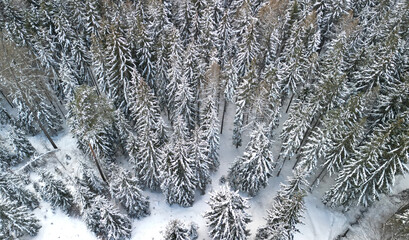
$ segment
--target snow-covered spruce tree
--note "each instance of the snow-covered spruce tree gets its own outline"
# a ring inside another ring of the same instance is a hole
[[[255,61],[256,64],[258,61],[257,57],[259,57],[260,50],[260,46],[257,40],[259,36],[256,26],[257,22],[256,18],[251,17],[245,25],[244,34],[240,37],[242,38],[238,45],[237,60],[236,67],[238,71],[238,76],[241,77],[245,76],[249,70],[254,64],[251,62]],[[242,2],[247,2],[246,0]]]
[[[302,223],[301,219],[302,215],[301,215],[305,208],[304,201],[304,197],[306,193],[305,188],[307,184],[305,177],[305,171],[301,170],[294,170],[294,176],[290,177],[287,184],[282,184],[280,189],[274,199],[272,209],[268,210],[267,223],[266,225],[258,229],[256,237],[258,239],[288,239],[292,240],[294,233],[298,231],[295,225]]]
[[[184,207],[193,206],[195,191],[197,184],[195,165],[195,161],[189,153],[190,142],[187,138],[188,131],[182,117],[178,117],[174,124],[174,129],[173,138],[170,144],[164,151],[165,155],[163,165],[163,181],[161,185],[161,188],[169,204],[176,203]]]
[[[260,125],[251,133],[251,138],[242,157],[241,157],[235,161],[229,171],[228,177],[230,185],[233,189],[243,191],[247,193],[251,196],[255,196],[260,189],[266,187],[268,182],[268,178],[271,176],[274,166],[274,159],[271,150],[271,141],[266,134],[266,131],[264,125]]]
[[[83,85],[75,89],[75,95],[73,101],[68,104],[69,112],[69,118],[68,122],[70,126],[71,131],[78,141],[78,145],[81,150],[91,155],[90,144],[97,157],[102,158],[108,161],[112,161],[115,153],[116,140],[118,139],[118,134],[114,126],[114,122],[116,119],[116,114],[111,102],[104,95],[97,95],[94,89],[85,85]]]
[[[180,34],[180,38],[182,42],[183,46],[187,46],[189,43],[191,39],[190,38],[192,35],[191,31],[192,31],[193,20],[196,10],[192,0],[184,0],[178,4],[177,5],[177,12],[175,18],[175,23],[179,30]]]
[[[102,85],[104,86],[103,88],[110,98],[114,99],[114,105],[118,108],[122,109],[127,114],[128,100],[125,91],[129,85],[132,69],[135,67],[128,41],[124,36],[124,29],[119,23],[115,23],[110,26],[109,32],[106,43],[107,47],[106,62],[107,69],[106,78]]]
[[[237,86],[238,86],[238,79],[237,70],[235,65],[233,62],[233,60],[229,60],[225,65],[225,66],[222,77],[226,83],[224,91],[224,96],[226,100],[233,103],[234,102],[234,98]]]
[[[39,202],[36,196],[31,192],[24,188],[24,185],[20,176],[16,175],[12,173],[4,172],[0,172],[0,195],[10,201],[16,202],[19,205],[25,206],[30,209],[34,209],[39,206]]]
[[[12,154],[8,148],[2,144],[0,144],[0,170],[5,170],[11,166],[15,166],[14,165],[19,163],[19,161],[16,155]],[[2,140],[1,138],[0,140]]]
[[[246,211],[249,207],[246,199],[244,199],[236,192],[230,191],[227,187],[223,186],[219,192],[212,193],[210,197],[209,203],[211,210],[205,213],[204,216],[210,229],[209,234],[213,239],[238,240],[242,240],[247,239],[250,233],[246,226],[251,221],[250,216]]]
[[[41,195],[44,200],[49,202],[53,208],[60,207],[64,212],[68,213],[73,205],[73,197],[62,180],[58,180],[49,172],[45,172],[41,174],[41,178],[42,177],[40,181],[44,183],[40,190]]]
[[[90,206],[84,211],[83,218],[86,223],[87,227],[99,237],[109,240],[125,239],[129,239],[131,236],[131,223],[130,219],[126,216],[120,213],[118,209],[109,201],[104,197],[98,196],[91,200]]]
[[[184,56],[184,50],[181,43],[179,31],[172,25],[166,27],[165,29],[166,37],[165,41],[169,44],[168,49],[168,54],[165,61],[169,61],[170,65],[167,69],[166,78],[166,84],[161,87],[163,87],[162,91],[159,95],[165,94],[166,98],[165,102],[169,115],[170,119],[174,119],[174,115],[177,105],[175,100],[176,94],[179,90],[179,86],[183,75],[182,70],[183,63],[182,56]]]
[[[0,106],[0,124],[12,124],[14,122],[14,118],[8,113],[6,109]]]
[[[196,127],[192,133],[191,141],[191,145],[189,148],[189,154],[195,162],[196,175],[197,181],[197,188],[202,192],[200,193],[205,194],[207,184],[211,183],[210,170],[212,162],[208,159],[208,143],[205,139],[204,133],[201,128]]]
[[[182,78],[178,80],[176,93],[175,98],[175,106],[172,120],[174,121],[174,116],[183,116],[184,120],[189,131],[191,131],[194,127],[196,122],[195,119],[196,119],[195,100],[194,92],[192,88],[189,84],[187,79],[183,75]]]
[[[245,118],[248,114],[250,110],[251,103],[254,99],[254,91],[257,79],[256,63],[255,59],[246,74],[242,79],[240,84],[236,90],[236,97],[235,101],[236,105],[236,110],[234,119],[233,140],[233,144],[237,148],[242,145],[242,136],[243,128],[245,124]]]
[[[25,136],[24,136],[22,131],[17,129],[18,128],[13,127],[10,133],[9,137],[14,147],[14,151],[17,157],[19,162],[21,162],[33,156],[36,151],[34,148]]]
[[[134,164],[135,171],[143,187],[147,187],[154,190],[159,189],[160,184],[161,149],[161,145],[167,139],[158,139],[165,137],[160,134],[166,134],[161,121],[160,111],[158,105],[157,100],[149,88],[147,84],[139,75],[140,74],[134,72],[129,90],[129,100],[131,117],[135,124],[134,127],[136,135],[130,134],[127,144],[127,149],[130,157],[130,161]]]
[[[113,176],[110,182],[110,188],[111,196],[119,201],[126,210],[129,217],[134,218],[139,218],[144,217],[150,214],[149,203],[148,198],[142,195],[142,191],[139,187],[137,178],[132,176],[129,172],[124,169],[119,169]]]
[[[211,165],[210,164],[211,169],[216,170],[220,164],[219,159],[220,138],[219,134],[220,124],[218,116],[217,91],[217,83],[215,78],[211,78],[206,91],[205,92],[205,96],[203,100],[202,108],[201,113],[201,127],[203,131],[204,138],[207,143],[208,152],[207,155]]]
[[[147,21],[146,16],[143,16],[140,9],[142,4],[138,3],[137,9],[131,8],[130,12],[127,16],[127,21],[130,28],[128,32],[128,38],[133,55],[137,58],[136,64],[139,72],[152,89],[154,85],[155,66],[153,61],[154,57],[154,38],[153,40],[154,35],[153,30],[154,26]]]
[[[389,193],[395,181],[396,175],[408,172],[408,168],[404,166],[408,161],[408,148],[409,144],[408,131],[409,127],[407,122],[408,116],[408,111],[396,117],[396,119],[392,119],[383,126],[377,127],[368,139],[368,140],[358,147],[352,157],[348,159],[336,180],[335,185],[324,195],[324,202],[330,205],[342,205],[347,207],[354,203],[361,204],[366,206],[377,200],[382,193]]]
[[[196,224],[192,223],[191,222],[190,228],[185,225],[184,223],[177,219],[170,221],[167,226],[164,235],[164,240],[196,240],[198,237],[197,232],[197,228]]]
[[[81,181],[83,186],[84,185],[86,186],[90,189],[89,190],[98,195],[107,195],[109,190],[107,184],[101,179],[100,175],[97,175],[96,171],[90,168],[84,164],[81,164],[81,172],[82,170],[81,177],[82,177],[80,181]]]
[[[0,238],[5,240],[9,240],[18,239],[27,233],[31,236],[35,236],[38,232],[41,227],[38,223],[39,222],[30,211],[27,207],[23,205],[23,206],[14,201],[8,199],[4,199],[4,194],[0,199]]]

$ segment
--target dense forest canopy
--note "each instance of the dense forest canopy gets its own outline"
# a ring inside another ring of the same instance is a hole
[[[204,194],[213,174],[220,166],[220,135],[224,130],[226,105],[235,107],[232,144],[237,148],[244,147],[244,153],[231,166],[227,175],[227,187],[213,193],[209,202],[211,209],[204,216],[208,222],[209,236],[215,239],[247,239],[250,233],[246,226],[252,218],[246,211],[249,203],[233,189],[254,196],[265,188],[271,176],[279,175],[285,163],[293,165],[293,174],[275,196],[265,225],[259,228],[256,239],[292,239],[305,208],[304,197],[318,185],[323,178],[333,178],[333,185],[325,192],[322,201],[329,206],[346,210],[357,205],[368,207],[382,195],[390,193],[397,176],[408,172],[409,146],[409,4],[406,0],[138,0],[0,0],[0,120],[2,131],[0,138],[0,239],[15,239],[25,234],[36,235],[40,226],[32,213],[41,199],[71,215],[81,215],[90,230],[103,239],[126,239],[131,237],[131,219],[150,215],[149,200],[144,194],[144,190],[163,192],[168,203],[188,207],[194,205],[196,191]],[[44,134],[53,148],[59,148],[53,140],[67,125],[85,156],[80,162],[80,176],[69,176],[44,167],[48,154],[38,154],[26,136]],[[197,239],[196,227],[176,220],[168,224],[166,239]],[[398,213],[393,220],[403,229],[409,217],[407,210]],[[281,144],[279,153],[272,150],[273,144]],[[408,237],[406,228],[399,237]],[[35,189],[25,188],[31,181]],[[35,181],[29,174],[38,174]]]

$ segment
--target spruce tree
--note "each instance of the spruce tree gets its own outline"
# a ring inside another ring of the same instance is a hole
[[[104,238],[109,240],[122,239],[129,239],[131,236],[131,223],[130,219],[119,212],[119,210],[114,207],[114,205],[105,198],[100,196],[96,196],[91,202],[90,207],[85,210],[83,217],[87,225],[87,227],[99,237]]]
[[[230,169],[228,177],[230,185],[233,189],[241,190],[247,193],[251,196],[255,196],[259,190],[267,185],[268,179],[271,175],[274,167],[274,159],[271,150],[271,144],[263,125],[260,125],[252,132],[250,140],[242,157],[235,161]]]
[[[166,233],[165,231],[163,240],[196,240],[197,238],[197,230],[192,222],[190,229],[182,222],[180,220],[174,219],[176,220],[171,220],[168,224],[166,228]]]
[[[304,197],[306,193],[305,188],[307,184],[305,177],[305,171],[301,170],[297,170],[293,172],[294,176],[288,178],[288,184],[282,184],[274,200],[272,208],[268,211],[267,224],[259,229],[256,236],[257,239],[294,239],[294,233],[298,231],[296,224],[302,223],[301,218],[301,213],[305,210]]]
[[[18,239],[19,238],[28,233],[31,236],[35,236],[38,232],[41,227],[38,223],[39,222],[29,210],[26,206],[18,204],[17,202],[11,201],[2,197],[0,200],[0,222],[1,220],[0,229],[0,235],[1,239],[8,240]]]
[[[1,196],[2,196],[10,201],[16,202],[19,205],[24,206],[30,209],[34,209],[39,206],[39,202],[35,194],[31,192],[24,188],[24,184],[22,181],[21,177],[15,174],[4,172],[0,172],[0,192]]]
[[[45,172],[41,174],[41,179],[40,181],[44,184],[40,188],[41,195],[44,200],[49,202],[53,208],[60,207],[64,212],[69,213],[73,204],[73,197],[62,180],[58,180],[49,172]]]
[[[143,196],[140,187],[139,189],[138,178],[134,177],[127,171],[123,169],[121,169],[115,173],[110,183],[110,191],[113,198],[117,199],[126,210],[129,217],[134,218],[139,218],[144,217],[150,214],[149,203],[147,197]]]
[[[135,73],[136,76],[132,78],[130,90],[130,107],[131,117],[135,124],[136,135],[130,134],[127,144],[127,149],[137,175],[141,182],[142,186],[155,190],[159,189],[160,183],[160,176],[161,156],[162,152],[161,147],[161,142],[165,140],[166,134],[161,119],[160,112],[156,98],[148,87],[147,83],[140,78],[139,74]]]
[[[92,156],[91,152],[90,145],[98,158],[102,158],[108,161],[112,161],[115,151],[116,142],[119,137],[116,129],[114,126],[114,122],[116,119],[116,114],[111,102],[103,95],[98,96],[94,89],[85,85],[82,85],[75,90],[75,96],[72,102],[68,103],[69,112],[68,114],[69,118],[68,122],[72,133],[77,139],[79,148],[85,152]]]
[[[249,207],[246,199],[244,199],[236,192],[232,192],[225,187],[222,187],[220,191],[211,194],[209,204],[211,210],[206,212],[204,216],[207,221],[207,224],[210,229],[209,234],[213,239],[240,240],[249,238],[250,233],[246,226],[251,221],[250,216],[246,211]]]
[[[167,147],[164,152],[166,156],[163,163],[163,181],[161,185],[161,189],[165,195],[166,199],[169,204],[176,203],[184,207],[192,206],[195,196],[195,191],[197,184],[195,162],[191,155],[189,153],[189,147],[190,143],[187,136],[188,131],[182,117],[178,117],[174,125],[174,136],[171,145]]]
[[[217,169],[220,163],[219,160],[220,136],[219,131],[220,127],[220,123],[218,115],[217,93],[217,82],[213,78],[208,84],[208,89],[205,91],[206,97],[204,97],[202,105],[201,120],[201,126],[204,135],[204,139],[207,143],[208,152],[207,155],[211,165],[210,166],[213,170]]]
[[[207,184],[211,183],[210,173],[210,169],[212,165],[212,163],[208,157],[208,143],[205,139],[204,132],[201,128],[196,127],[192,133],[191,141],[191,145],[189,149],[189,155],[194,159],[195,163],[196,174],[197,182],[197,188],[202,192],[200,193],[205,194]]]
[[[26,139],[22,132],[16,128],[12,128],[12,129],[9,136],[12,143],[14,147],[14,151],[19,162],[21,162],[33,156],[36,151],[27,138]]]

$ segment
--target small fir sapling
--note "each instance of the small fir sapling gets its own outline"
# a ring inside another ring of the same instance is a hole
[[[211,194],[209,203],[211,210],[205,213],[204,216],[210,229],[209,234],[213,239],[236,240],[243,240],[248,239],[250,232],[246,225],[251,221],[250,216],[246,211],[249,207],[246,199],[242,198],[237,192],[232,192],[224,186],[219,192]]]
[[[73,205],[73,196],[67,188],[63,181],[56,179],[51,173],[47,172],[43,172],[41,175],[42,179],[40,180],[43,184],[39,190],[41,195],[44,200],[49,202],[53,208],[60,207],[64,212],[68,213]]]
[[[38,223],[39,222],[29,210],[26,206],[22,205],[15,201],[11,201],[7,199],[0,198],[0,238],[4,240],[11,240],[18,239],[27,233],[31,236],[35,236],[38,232],[41,227]]]
[[[119,201],[128,213],[129,217],[134,218],[139,218],[147,216],[150,214],[149,203],[148,198],[142,195],[142,191],[139,187],[137,178],[132,176],[129,172],[124,169],[119,169],[114,176],[110,181],[110,188],[111,196]]]

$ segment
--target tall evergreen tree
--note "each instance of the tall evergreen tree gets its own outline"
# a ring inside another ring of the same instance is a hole
[[[167,156],[163,163],[164,174],[161,188],[169,204],[176,203],[184,207],[193,206],[195,191],[197,184],[195,162],[191,155],[189,153],[189,148],[190,143],[187,136],[188,132],[187,128],[183,120],[180,116],[175,122],[174,127],[174,135],[171,145],[164,152]]]
[[[255,196],[259,190],[267,185],[268,179],[270,177],[274,167],[274,161],[272,153],[270,149],[271,145],[270,140],[266,134],[265,127],[261,125],[252,132],[250,141],[247,146],[243,156],[234,162],[229,172],[229,183],[232,188],[246,192],[251,196]]]
[[[246,200],[241,197],[237,192],[232,192],[225,187],[222,187],[220,191],[211,194],[209,203],[211,210],[204,213],[204,216],[210,229],[209,234],[213,239],[240,240],[249,238],[250,233],[246,226],[251,221],[250,216],[246,211],[249,207]]]
[[[28,234],[31,236],[35,236],[38,232],[41,227],[38,223],[39,222],[29,210],[27,207],[19,205],[18,203],[2,198],[0,200],[0,218],[1,222],[0,229],[0,238],[7,240],[17,239],[21,237],[26,234]]]
[[[126,210],[130,218],[140,218],[146,216],[150,214],[149,206],[149,202],[146,197],[142,195],[142,191],[139,187],[137,178],[132,176],[129,172],[121,168],[118,172],[117,171],[111,181],[110,188],[111,194],[113,198],[117,199]]]

